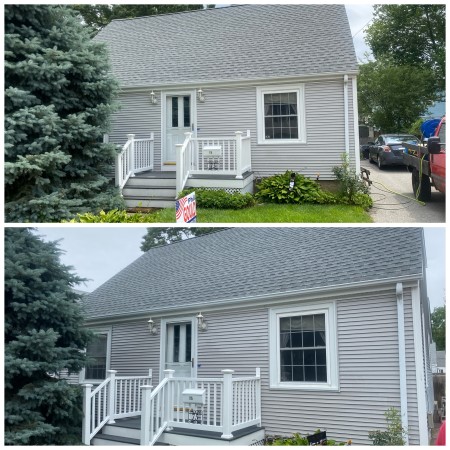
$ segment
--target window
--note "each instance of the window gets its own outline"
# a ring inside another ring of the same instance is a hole
[[[84,376],[85,380],[104,380],[106,377],[106,372],[109,368],[109,354],[110,332],[97,332],[95,337],[88,345],[86,349],[86,354],[88,358],[88,362],[85,368]]]
[[[297,143],[306,142],[305,133],[304,90],[304,85],[297,85],[293,86],[270,87],[257,87],[257,109],[258,131],[258,144]]]
[[[270,311],[270,353],[271,359],[270,364],[271,388],[318,389],[337,389],[337,353],[335,315],[335,303],[326,303],[319,306],[311,305],[296,307],[277,308]]]

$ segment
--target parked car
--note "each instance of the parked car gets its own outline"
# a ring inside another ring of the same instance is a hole
[[[377,164],[380,169],[387,165],[404,165],[403,157],[403,153],[406,149],[402,144],[402,142],[406,142],[418,145],[420,141],[414,135],[402,134],[387,134],[383,135],[380,135],[374,143],[370,143],[369,152],[369,162]]]

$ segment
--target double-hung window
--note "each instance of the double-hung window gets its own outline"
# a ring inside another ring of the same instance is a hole
[[[95,332],[95,335],[91,342],[86,346],[86,354],[88,361],[84,371],[84,379],[92,381],[103,380],[106,378],[106,372],[109,368],[110,340],[111,333],[108,329],[107,331],[101,331]]]
[[[313,389],[338,389],[337,354],[335,304],[331,303],[281,308],[275,308],[270,311],[270,379],[272,388]]]
[[[305,130],[304,89],[304,85],[292,85],[288,86],[268,87],[257,87],[257,106],[258,140],[258,144],[287,144],[302,143],[306,141]]]

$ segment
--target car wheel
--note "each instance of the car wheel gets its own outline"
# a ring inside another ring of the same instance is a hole
[[[369,163],[373,164],[374,162],[370,153],[369,152],[368,160],[369,158]]]
[[[377,164],[379,169],[382,170],[383,170],[384,166],[382,163],[381,158],[378,154],[377,160]]]
[[[427,202],[431,200],[431,184],[429,176],[423,175],[420,179],[420,175],[418,170],[414,168],[412,174],[412,186],[414,195],[418,200],[422,201]]]

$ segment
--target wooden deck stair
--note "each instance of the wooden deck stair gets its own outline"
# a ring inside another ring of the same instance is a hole
[[[262,442],[264,438],[264,428],[255,426],[252,426],[235,432],[233,438],[229,439],[223,439],[220,437],[221,433],[207,431],[177,428],[164,432],[160,439],[155,445],[161,446],[166,445],[196,445],[203,446],[216,445],[235,446],[248,445]],[[91,445],[100,446],[140,446],[140,417],[132,417],[134,418],[118,419],[115,424],[105,425],[101,433],[97,434],[92,440]]]
[[[175,208],[176,186],[176,172],[156,172],[148,171],[139,173],[134,176],[129,178],[123,190],[123,195],[125,203],[127,207],[161,208]]]

